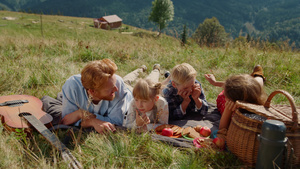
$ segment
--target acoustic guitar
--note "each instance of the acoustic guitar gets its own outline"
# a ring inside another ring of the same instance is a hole
[[[15,131],[16,128],[22,128],[26,130],[26,132],[31,132],[32,126],[40,133],[58,150],[61,152],[62,157],[64,161],[68,162],[69,167],[73,169],[80,169],[84,167],[80,164],[77,160],[71,153],[67,147],[62,143],[61,144],[60,140],[45,126],[50,124],[53,119],[52,116],[43,111],[42,110],[42,104],[41,100],[33,96],[25,95],[13,95],[9,96],[0,96],[0,109],[1,121],[5,128],[11,131]]]
[[[49,127],[52,120],[53,120],[52,116],[43,111],[42,110],[42,105],[43,105],[41,100],[33,96],[25,95],[10,95],[8,96],[1,96],[0,99],[0,111],[1,121],[4,126],[4,127],[10,131],[15,131],[16,128],[21,129],[21,128],[25,129],[25,131],[29,132],[31,128],[31,124],[30,124],[18,115],[22,112],[29,112],[39,120],[45,125]]]

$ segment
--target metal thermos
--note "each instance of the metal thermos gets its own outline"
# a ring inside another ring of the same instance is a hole
[[[287,141],[286,132],[286,127],[284,123],[280,121],[274,120],[267,120],[263,123],[262,127],[262,131],[260,135],[258,135],[258,139],[260,143],[258,153],[256,165],[256,169],[268,169],[279,168],[283,168],[283,156],[285,149]]]

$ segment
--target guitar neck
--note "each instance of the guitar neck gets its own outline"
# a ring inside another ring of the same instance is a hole
[[[69,167],[73,169],[82,169],[83,167],[71,153],[67,147],[58,139],[56,135],[55,135],[42,123],[34,116],[29,113],[24,112],[19,114],[26,119],[36,130],[40,133],[57,149],[61,152],[63,160],[69,163]]]

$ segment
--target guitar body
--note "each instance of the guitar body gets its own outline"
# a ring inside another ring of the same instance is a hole
[[[8,96],[0,96],[0,111],[1,121],[4,126],[10,131],[14,131],[18,128],[23,128],[27,132],[31,134],[31,129],[35,129],[39,132],[57,149],[62,153],[62,156],[65,161],[68,162],[69,168],[76,169],[81,169],[83,168],[80,162],[78,162],[76,158],[72,155],[68,148],[62,143],[60,141],[57,136],[52,133],[47,127],[47,124],[50,128],[50,124],[53,119],[52,116],[42,111],[42,106],[43,104],[41,100],[33,96],[25,95],[12,95]]]
[[[51,115],[48,114],[42,110],[42,106],[43,104],[41,100],[33,96],[25,95],[10,95],[8,96],[0,96],[0,111],[1,121],[2,123],[8,130],[13,131],[17,128],[23,128],[28,131],[29,129],[30,131],[31,126],[28,122],[18,115],[21,113],[24,112],[28,112],[34,116],[38,119],[45,125],[50,127],[50,124],[53,119]]]

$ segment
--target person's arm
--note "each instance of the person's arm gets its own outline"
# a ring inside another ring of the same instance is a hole
[[[215,76],[212,74],[205,74],[205,77],[208,82],[214,86],[218,87],[222,87],[223,89],[225,82],[223,81],[216,81]]]
[[[193,89],[192,96],[192,97],[195,102],[195,104],[196,108],[195,106],[196,111],[200,113],[202,115],[206,115],[209,107],[207,101],[201,84],[199,83],[201,82],[196,81],[196,82]]]
[[[65,103],[65,108],[69,107],[70,108],[66,110],[69,111],[71,111],[75,109],[78,109],[74,111],[69,113],[67,113],[65,114],[63,119],[62,122],[63,124],[68,125],[78,122],[80,119],[81,121],[81,126],[84,128],[92,127],[93,128],[99,133],[102,133],[106,131],[114,131],[116,130],[114,125],[109,122],[104,121],[97,119],[96,120],[96,115],[93,114],[88,112],[85,110],[80,109],[69,101],[70,100],[65,97],[65,99],[63,103],[63,106]]]
[[[222,128],[228,129],[228,128],[230,124],[233,111],[235,111],[236,107],[237,109],[235,102],[233,102],[229,100],[227,100],[225,104],[225,109],[221,117],[220,123],[219,126],[219,130],[224,129]]]
[[[181,106],[181,108],[182,112],[186,112],[186,110],[191,101],[190,97],[188,96],[190,96],[192,92],[187,91],[183,90],[179,91],[177,93],[183,100],[180,106]]]
[[[62,106],[62,118],[63,118],[67,115],[72,113],[78,110],[79,110],[79,104],[76,104],[77,101],[78,103],[78,100],[73,96],[76,95],[71,92],[74,92],[69,90],[71,89],[68,89],[68,91],[63,88],[62,93],[63,93]],[[75,114],[77,114],[76,112]]]
[[[197,109],[201,109],[203,104],[202,99],[201,101],[200,96],[202,92],[200,86],[200,84],[196,83],[193,88],[192,94],[191,95],[194,101],[195,101],[196,107]]]
[[[66,125],[70,125],[75,123],[79,120],[81,119],[81,113],[80,113],[83,109],[87,110],[87,97],[85,93],[85,90],[81,84],[80,80],[80,76],[74,76],[70,77],[65,83],[62,88],[62,116],[63,120],[62,123]],[[86,104],[86,107],[82,109],[79,107]]]
[[[166,100],[160,96],[160,99],[158,105],[159,103],[158,110],[158,123],[163,124],[168,124],[169,116],[169,111],[168,104]]]
[[[82,117],[82,113],[84,112],[80,109],[79,109],[75,111],[64,116],[64,117],[61,122],[61,124],[66,125],[70,125],[75,123],[81,119]]]

